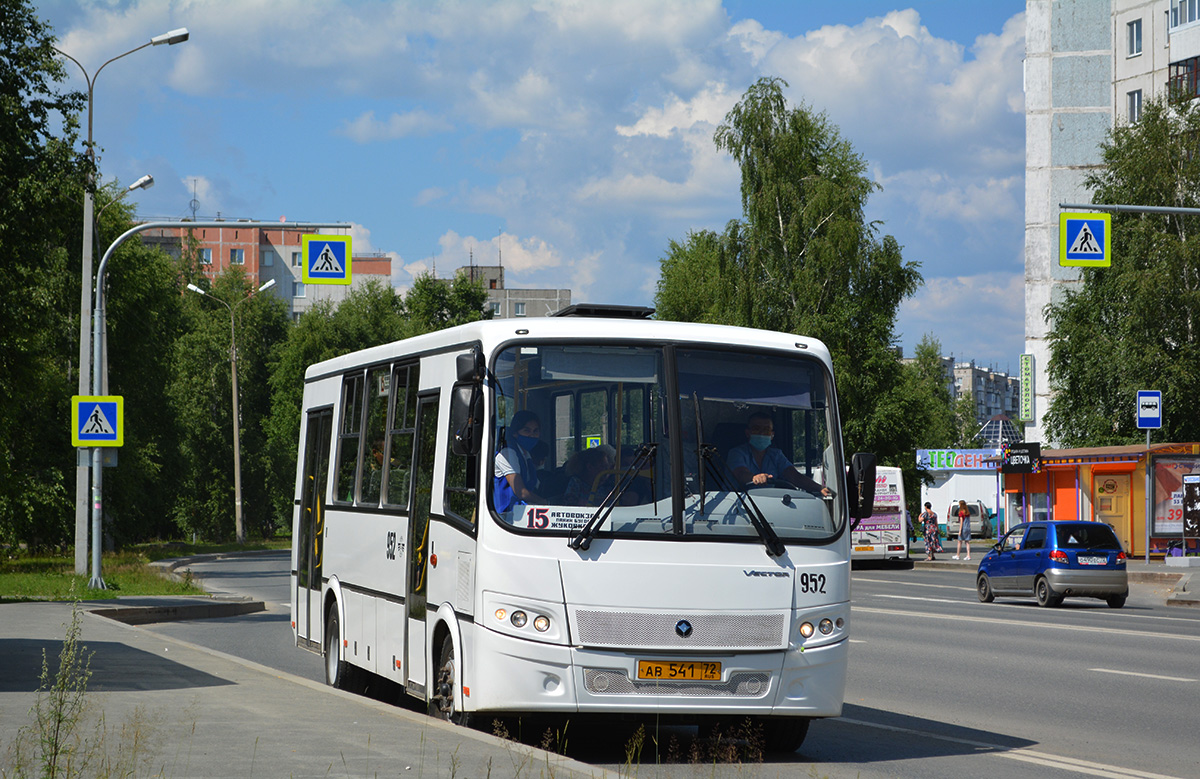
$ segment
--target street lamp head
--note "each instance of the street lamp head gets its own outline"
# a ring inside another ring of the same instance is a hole
[[[128,191],[131,192],[138,189],[148,189],[154,186],[154,179],[152,175],[146,174],[137,180],[132,184],[128,186]]]
[[[187,289],[199,294],[203,295],[207,294],[203,289],[191,283],[187,283]]]
[[[261,292],[274,286],[276,282],[275,279],[269,279],[258,288],[258,292]]]
[[[151,44],[155,46],[164,44],[171,45],[189,40],[189,31],[185,28],[180,28],[157,36],[151,39]]]

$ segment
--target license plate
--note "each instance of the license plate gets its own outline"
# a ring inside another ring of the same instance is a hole
[[[1088,556],[1078,556],[1077,560],[1080,565],[1106,565],[1108,561],[1106,557]]]
[[[873,551],[874,546],[855,546],[854,551],[862,552],[866,552]]]
[[[637,679],[672,681],[721,681],[721,662],[693,661],[648,661],[638,660]]]

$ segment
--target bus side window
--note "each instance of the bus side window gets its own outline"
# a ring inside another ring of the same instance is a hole
[[[341,503],[351,503],[354,499],[361,435],[365,385],[363,373],[346,376],[343,383],[342,417],[338,439],[337,479],[335,493],[335,501]]]
[[[391,398],[393,403],[391,428],[388,435],[388,470],[384,504],[408,508],[412,471],[411,467],[416,420],[416,403],[418,386],[419,368],[417,364],[396,366],[393,373]]]
[[[366,425],[366,445],[363,450],[364,463],[360,468],[361,482],[358,505],[379,506],[382,489],[386,458],[385,437],[391,381],[390,368],[384,367],[372,369],[368,374],[367,386]]]

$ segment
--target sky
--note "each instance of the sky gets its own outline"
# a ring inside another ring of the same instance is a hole
[[[1015,374],[1024,343],[1024,0],[926,0],[907,4],[874,0],[515,0],[511,2],[346,0],[37,0],[37,13],[94,79],[93,125],[102,180],[128,184],[149,172],[156,186],[129,194],[140,219],[228,218],[351,222],[355,253],[380,252],[392,256],[394,285],[403,291],[423,271],[447,277],[459,266],[504,264],[506,287],[571,288],[573,302],[650,305],[669,242],[741,218],[739,169],[712,141],[714,130],[755,79],[780,76],[789,102],[823,112],[862,156],[878,189],[866,214],[919,265],[925,285],[900,308],[895,336],[907,357],[927,333],[940,341],[944,355]],[[189,28],[188,42],[144,49],[96,70],[111,58],[179,26]],[[87,89],[79,67],[67,61],[71,88]]]

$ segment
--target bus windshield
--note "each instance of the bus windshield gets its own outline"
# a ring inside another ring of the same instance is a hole
[[[499,352],[491,378],[494,437],[490,505],[498,521],[516,532],[575,535],[591,523],[596,537],[696,536],[764,542],[824,543],[840,532],[845,523],[840,446],[831,433],[837,429],[829,373],[819,360],[811,356],[687,346],[523,344]]]

